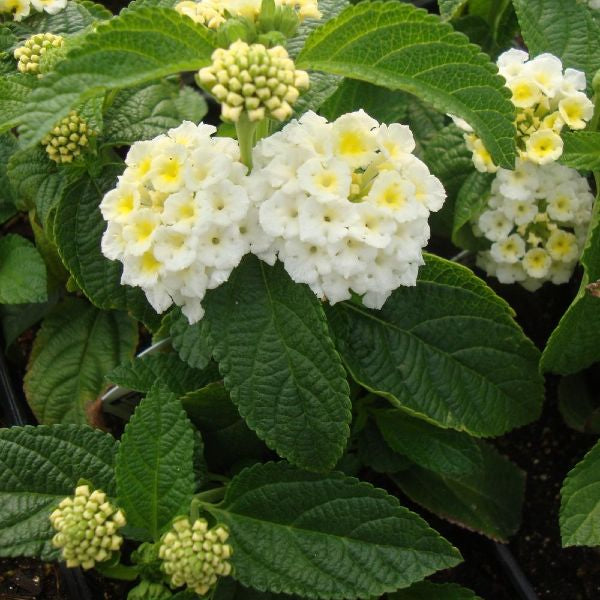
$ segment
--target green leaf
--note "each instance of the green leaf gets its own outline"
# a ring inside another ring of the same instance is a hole
[[[211,359],[212,351],[208,337],[208,325],[206,320],[202,320],[192,325],[190,325],[187,319],[182,313],[180,309],[176,307],[165,319],[171,339],[171,343],[181,359],[193,368],[202,369],[206,367]]]
[[[101,253],[101,238],[106,225],[100,213],[99,205],[103,195],[115,186],[117,174],[121,173],[122,167],[119,165],[106,169],[100,177],[84,176],[70,186],[61,199],[57,207],[54,234],[59,253],[65,265],[83,292],[98,308],[128,310],[152,329],[158,328],[161,320],[148,303],[142,291],[138,288],[122,286],[120,282],[122,267],[119,262],[107,260]]]
[[[600,345],[597,341],[600,337],[600,298],[591,293],[587,286],[600,279],[600,202],[597,198],[595,203],[586,241],[580,261],[584,268],[584,272],[579,290],[575,298],[550,336],[542,355],[540,367],[543,372],[549,371],[565,375],[578,372],[600,360]]]
[[[563,135],[564,147],[560,162],[565,165],[580,170],[596,170],[600,171],[600,132],[584,131],[578,132],[565,132]]]
[[[82,300],[71,298],[58,305],[44,320],[34,342],[24,382],[24,389],[29,403],[39,422],[51,424],[61,422],[86,423],[86,407],[96,400],[105,385],[105,375],[117,365],[131,357],[137,343],[137,326],[126,314],[113,311],[100,311]]]
[[[30,556],[48,560],[57,558],[57,551],[51,544],[51,539],[55,532],[50,525],[49,516],[56,504],[64,497],[73,494],[79,480],[83,478],[110,495],[114,495],[114,459],[117,443],[113,437],[85,426],[65,425],[15,427],[0,430],[0,500],[2,507],[0,514],[0,556]]]
[[[184,120],[200,121],[207,111],[206,103],[201,95],[187,87],[182,90],[190,90],[193,98],[197,100],[197,104],[193,104],[189,94],[185,92],[186,103],[177,102],[185,93],[180,91],[178,84],[164,81],[139,88],[121,90],[117,95],[114,102],[108,110],[104,118],[105,122],[102,143],[106,145],[132,145],[135,141],[151,139],[171,128],[177,127]],[[179,104],[184,104],[180,110]]]
[[[418,465],[441,474],[452,476],[466,475],[481,470],[483,461],[479,447],[475,440],[469,436],[452,430],[444,429],[431,425],[422,420],[411,417],[399,410],[381,410],[375,413],[376,422],[387,444],[395,451],[405,456]]]
[[[424,581],[412,585],[410,588],[388,595],[388,600],[482,600],[468,589],[453,583],[445,583],[441,584]]]
[[[465,180],[459,190],[456,199],[452,229],[452,242],[460,247],[475,251],[479,249],[481,241],[476,238],[472,230],[471,221],[483,211],[488,201],[492,182],[496,174],[484,173],[475,170]]]
[[[127,516],[128,525],[143,531],[156,541],[175,516],[187,512],[194,492],[193,454],[194,450],[194,431],[176,396],[157,384],[138,406],[126,427],[119,448],[116,465],[117,492],[119,501]]]
[[[10,183],[7,173],[7,163],[12,154],[14,154],[17,148],[17,141],[14,135],[10,133],[0,134],[0,225],[16,213],[14,192]]]
[[[66,7],[55,14],[51,14],[44,12],[32,12],[31,16],[21,23],[17,23],[13,24],[13,29],[22,37],[28,37],[35,33],[43,33],[48,32],[63,35],[68,35],[77,33],[89,26],[97,20],[97,16],[92,13],[85,4],[71,1],[67,3]],[[103,18],[107,18],[106,14]]]
[[[282,462],[259,465],[246,469],[229,483],[224,501],[219,505],[203,505],[215,518],[229,527],[234,551],[231,561],[234,567],[234,577],[243,584],[261,591],[280,592],[322,599],[369,598],[407,586],[437,570],[453,566],[460,561],[460,554],[420,518],[400,505],[397,500],[382,490],[337,472],[325,476],[299,470]]]
[[[421,101],[414,97],[411,97],[411,101],[408,106],[408,122],[416,140],[417,144],[417,150],[419,150],[425,145],[444,127],[445,121],[445,116],[432,108],[426,103]]]
[[[343,81],[341,76],[315,71],[309,71],[310,83],[310,88],[301,95],[294,105],[294,116],[299,117],[306,112],[311,111],[317,111],[338,88]]]
[[[245,587],[231,577],[220,578],[211,600],[302,600],[301,596],[284,594],[279,594],[268,592],[264,592]]]
[[[563,547],[577,545],[600,546],[600,443],[599,441],[569,473],[563,484],[561,491],[560,526]]]
[[[512,168],[515,154],[514,129],[514,109],[503,79],[496,74],[496,68],[484,54],[463,35],[453,31],[450,25],[442,23],[440,19],[408,4],[393,2],[367,2],[350,7],[310,36],[297,61],[298,68],[310,68],[365,81],[390,88],[407,91],[430,103],[440,111],[455,114],[469,122],[489,150],[495,163],[506,168]]]
[[[403,287],[396,290],[380,311],[372,311],[350,302],[343,302],[328,309],[330,324],[343,360],[354,379],[369,390],[387,398],[393,406],[445,428],[452,428],[478,436],[496,436],[531,421],[539,416],[543,397],[543,382],[538,372],[538,351],[513,320],[510,307],[467,268],[427,254],[425,267],[421,267],[416,288]]]
[[[518,530],[520,524],[525,480],[525,474],[511,462],[496,452],[490,445],[480,442],[479,445],[483,462],[482,467],[467,474],[460,476],[433,472],[416,465],[391,476],[400,489],[413,501],[449,521],[479,532],[495,540],[505,541]]]
[[[209,31],[173,10],[162,8],[140,8],[136,10],[125,10],[119,16],[97,26],[96,31],[88,35],[79,47],[70,51],[66,59],[57,64],[55,72],[49,74],[40,80],[40,84],[27,103],[23,131],[23,142],[32,144],[39,140],[73,107],[102,90],[109,90],[136,86],[180,71],[194,71],[208,64],[214,47]]]
[[[14,304],[42,302],[47,300],[47,280],[46,267],[42,258],[33,244],[28,240],[18,235],[10,234],[0,238],[0,304]]]
[[[468,0],[438,0],[438,4],[441,16],[443,20],[449,20],[453,18],[458,15],[463,7],[467,4]]]
[[[597,393],[595,385],[585,377],[585,373],[579,373],[561,378],[558,388],[558,408],[566,424],[573,429],[585,433],[591,433],[600,434],[600,397]]]
[[[205,302],[206,314],[213,351],[231,398],[250,428],[281,456],[304,468],[323,471],[333,467],[343,452],[349,433],[349,423],[351,419],[349,392],[344,370],[329,334],[321,304],[307,286],[294,284],[279,262],[272,268],[252,257],[246,257],[225,284],[207,294]]]
[[[375,424],[369,420],[357,439],[357,452],[359,460],[366,466],[379,473],[394,473],[399,471],[412,465],[411,461],[407,458],[393,451],[384,440],[380,432]]]
[[[174,352],[168,353],[149,354],[139,357],[125,364],[119,365],[107,375],[107,379],[120,386],[141,392],[148,392],[154,384],[159,382],[165,385],[169,390],[177,395],[202,388],[219,377],[216,367],[212,366],[204,370],[193,369],[181,360]]]
[[[258,461],[262,460],[268,453],[266,446],[247,426],[232,402],[222,383],[216,382],[208,385],[202,389],[190,392],[181,398],[182,404],[192,422],[201,433],[204,443],[204,454],[211,471],[223,472],[240,462],[254,459]]]
[[[583,70],[586,74],[589,87],[595,73],[600,67],[600,23],[593,18],[590,9],[582,2],[574,2],[570,0],[513,0],[523,38],[532,56],[547,52],[559,57],[563,62],[563,66]]]
[[[14,127],[26,112],[26,103],[37,81],[36,76],[16,75],[0,77],[0,134]]]

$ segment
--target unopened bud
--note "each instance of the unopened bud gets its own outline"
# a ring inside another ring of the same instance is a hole
[[[75,158],[80,155],[83,148],[89,144],[89,135],[93,133],[89,128],[84,119],[78,115],[76,111],[71,111],[68,116],[64,118],[42,139],[42,143],[45,147],[50,159],[58,163],[70,163]]]
[[[32,36],[26,40],[24,44],[18,47],[14,52],[14,56],[18,61],[17,67],[20,72],[40,75],[40,62],[43,55],[50,50],[60,48],[64,45],[64,38],[59,35],[55,35],[51,33],[40,33]]]

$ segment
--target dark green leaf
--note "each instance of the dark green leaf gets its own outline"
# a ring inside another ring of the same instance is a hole
[[[468,589],[452,583],[447,583],[441,584],[424,581],[412,585],[410,588],[388,595],[388,600],[482,600]]]
[[[186,317],[182,314],[180,309],[176,308],[165,318],[173,347],[177,352],[180,358],[190,366],[194,368],[202,369],[206,367],[211,359],[212,351],[208,337],[208,325],[206,320],[202,320],[192,325],[190,325]]]
[[[600,434],[600,398],[595,385],[587,381],[584,373],[580,373],[561,378],[558,388],[558,408],[563,418],[568,426],[583,433],[591,433]]]
[[[16,234],[10,234],[0,238],[0,304],[14,304],[43,302],[47,300],[47,278],[46,267],[43,260],[35,246],[28,240]]]
[[[409,459],[393,451],[386,443],[374,422],[369,421],[357,439],[358,451],[358,459],[365,465],[377,472],[382,473],[395,473],[405,468],[408,468],[412,464]]]

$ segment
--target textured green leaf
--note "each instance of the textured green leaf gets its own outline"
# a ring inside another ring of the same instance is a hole
[[[204,370],[193,369],[181,360],[174,352],[168,353],[149,354],[139,357],[125,364],[119,365],[107,375],[107,379],[120,386],[132,389],[141,392],[148,392],[155,383],[161,383],[177,396],[201,388],[220,377],[216,368],[212,366]]]
[[[459,190],[456,199],[452,229],[452,240],[454,244],[460,247],[472,250],[478,250],[481,242],[473,233],[471,225],[471,220],[483,211],[489,197],[492,182],[495,178],[495,174],[483,173],[474,170],[465,180]]]
[[[232,577],[220,578],[211,600],[302,600],[301,596],[258,591],[244,586],[237,582]]]
[[[513,0],[523,38],[532,56],[547,52],[561,58],[564,66],[585,71],[589,86],[594,75],[600,67],[600,23],[593,18],[591,12],[584,2],[575,2],[571,0]]]
[[[58,305],[45,319],[36,337],[29,360],[24,386],[27,399],[39,422],[51,424],[61,422],[86,423],[86,406],[97,399],[105,384],[105,375],[117,365],[131,357],[137,344],[137,326],[126,314],[113,311],[100,311],[83,300],[71,298]]]
[[[563,484],[561,491],[560,527],[563,546],[583,545],[588,546],[600,546],[600,443],[599,441],[569,473]]]
[[[30,16],[24,21],[20,23],[15,23],[11,26],[20,37],[28,37],[35,33],[41,33],[48,32],[63,35],[68,35],[77,33],[84,29],[96,21],[97,17],[82,3],[72,1],[67,3],[66,7],[55,14],[52,15],[46,12],[36,12],[32,10]]]
[[[10,234],[0,238],[0,304],[14,304],[44,302],[47,298],[47,280],[46,267],[43,260],[35,246],[28,240],[18,235]]]
[[[377,472],[382,473],[395,473],[412,465],[411,461],[406,457],[394,452],[385,441],[375,423],[369,420],[357,439],[357,452],[359,460],[365,465]]]
[[[32,144],[41,139],[46,132],[74,106],[101,91],[136,86],[173,73],[196,70],[208,64],[214,47],[208,30],[173,10],[162,8],[140,8],[134,11],[123,11],[119,16],[99,25],[94,33],[89,34],[78,48],[73,48],[65,59],[56,66],[56,71],[45,76],[36,90],[30,97],[26,107],[27,117],[24,127],[24,142]]]
[[[410,588],[388,595],[388,600],[482,600],[468,589],[453,583],[445,583],[441,584],[424,581],[412,585]]]
[[[194,434],[192,426],[175,395],[160,386],[155,386],[138,406],[126,427],[119,448],[116,464],[117,493],[119,501],[127,516],[128,525],[144,531],[154,540],[158,539],[165,528],[176,515],[187,513],[194,491],[193,454],[194,450]]]
[[[463,7],[467,4],[468,0],[438,0],[438,4],[440,12],[441,17],[445,20],[449,20],[458,15]]]
[[[408,123],[414,135],[417,145],[417,153],[422,152],[422,148],[445,126],[445,116],[432,108],[426,103],[419,100],[413,96],[408,106]]]
[[[85,426],[68,425],[15,427],[0,430],[0,556],[26,556],[39,557],[45,560],[56,559],[58,551],[50,544],[54,532],[48,519],[53,508],[63,497],[73,494],[79,480],[83,478],[110,495],[114,495],[114,460],[117,443],[113,437]]]
[[[416,287],[397,289],[380,311],[372,311],[350,302],[340,303],[327,310],[331,327],[344,362],[355,380],[368,389],[389,399],[394,406],[443,427],[457,429],[478,436],[495,436],[534,420],[539,415],[543,396],[543,383],[537,369],[539,353],[513,320],[509,306],[469,270],[457,264],[429,255],[420,271]]]
[[[260,591],[280,592],[322,599],[369,598],[407,586],[435,571],[455,565],[460,561],[460,553],[416,515],[401,506],[396,499],[382,490],[337,472],[325,476],[299,470],[282,462],[257,465],[245,470],[229,484],[224,501],[219,505],[204,505],[219,521],[228,525],[234,550],[232,561],[235,579]]]
[[[37,80],[35,76],[18,75],[0,77],[0,133],[7,131],[17,124],[26,111],[26,103]]]
[[[208,325],[206,320],[202,320],[192,325],[190,325],[186,317],[182,314],[180,309],[176,308],[164,318],[171,338],[171,343],[181,359],[193,368],[202,369],[206,367],[211,360],[212,350],[208,336]]]
[[[578,293],[551,335],[543,352],[540,364],[542,371],[549,371],[565,375],[578,372],[600,360],[600,305],[600,298],[588,292],[587,285],[600,280],[600,202],[596,199],[586,242],[580,262],[585,270]]]
[[[409,92],[430,103],[440,111],[455,114],[467,120],[484,142],[496,164],[511,169],[515,154],[514,129],[514,109],[503,79],[495,74],[497,69],[484,54],[463,35],[453,31],[450,25],[442,23],[439,18],[409,4],[394,2],[367,2],[350,7],[310,36],[297,61],[300,68],[306,67]]]
[[[558,408],[566,424],[570,427],[583,433],[591,433],[600,434],[600,397],[597,393],[596,387],[592,381],[588,382],[584,372],[561,378],[558,388]]]
[[[5,345],[5,349],[8,349],[19,336],[25,331],[34,325],[43,318],[56,302],[58,298],[52,297],[48,302],[42,303],[11,305],[0,305],[0,316],[2,331],[2,335]]]
[[[216,381],[201,389],[190,392],[181,398],[182,404],[192,422],[201,433],[204,443],[204,454],[211,471],[221,472],[228,469],[241,461],[247,461],[252,459],[261,460],[268,454],[266,445],[247,426],[232,402],[222,383]]]
[[[466,475],[455,477],[449,474],[436,473],[416,465],[391,476],[395,483],[410,499],[449,521],[479,532],[495,540],[505,541],[518,530],[520,524],[525,482],[525,474],[511,462],[496,452],[491,446],[481,442],[479,444],[483,461],[482,467]]]
[[[141,289],[121,285],[120,281],[122,270],[120,262],[107,260],[101,253],[101,238],[106,225],[100,213],[99,205],[103,195],[115,185],[117,174],[121,173],[122,168],[118,165],[105,171],[101,177],[84,176],[69,188],[61,199],[57,207],[54,234],[61,258],[78,285],[92,302],[100,308],[128,310],[135,316],[153,329],[159,327],[160,319],[148,303]]]
[[[573,168],[581,170],[596,170],[600,171],[600,132],[582,131],[580,132],[567,132],[563,134],[564,148],[560,160],[561,163]]]
[[[10,133],[0,134],[0,224],[16,213],[14,192],[7,174],[7,164],[10,157],[17,149],[17,139]]]
[[[205,303],[206,315],[214,354],[232,399],[250,428],[281,456],[307,469],[324,470],[332,468],[342,454],[349,433],[350,411],[349,391],[341,361],[330,338],[321,304],[307,286],[294,284],[280,264],[270,267],[252,257],[246,257],[225,284],[207,294]]]
[[[480,471],[483,465],[483,459],[478,445],[474,439],[467,435],[452,430],[442,429],[410,416],[396,409],[378,411],[375,413],[377,425],[388,445],[395,451],[406,456],[413,462],[420,466],[438,473],[453,476],[459,476]]]
[[[177,100],[183,94],[176,83],[164,82],[159,82],[141,88],[127,89],[120,91],[105,116],[105,124],[102,143],[109,145],[129,145],[136,141],[151,139],[171,128],[176,127],[184,120],[200,121],[207,111],[207,105],[200,93],[192,92],[193,96],[203,110],[199,110],[190,100],[180,111]]]

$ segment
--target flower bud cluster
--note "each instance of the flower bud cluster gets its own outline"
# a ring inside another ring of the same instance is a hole
[[[86,569],[93,568],[95,564],[106,560],[110,557],[111,553],[119,550],[124,539],[116,532],[126,523],[123,513],[115,508],[107,499],[106,494],[99,490],[90,491],[89,486],[83,485],[76,488],[74,497],[68,497],[62,500],[55,511],[50,516],[50,520],[53,527],[57,532],[51,541],[55,547],[62,549],[62,556],[68,567],[76,567],[80,566]]]
[[[301,90],[307,89],[309,84],[308,74],[304,71],[296,70],[294,63],[289,57],[286,50],[281,46],[268,49],[262,44],[249,45],[242,41],[236,41],[227,49],[216,49],[212,56],[212,64],[200,70],[198,75],[200,83],[221,102],[223,119],[234,122],[238,121],[243,111],[246,111],[250,121],[258,121],[268,117],[281,121],[288,119],[293,113],[292,106],[299,96]]]
[[[184,0],[176,5],[175,9],[180,13],[189,17],[196,22],[212,29],[218,29],[225,21],[228,14],[235,17],[244,17],[254,21],[258,16],[261,9],[262,0],[201,0],[197,3],[193,0]],[[307,18],[320,18],[321,14],[318,8],[318,0],[275,0],[275,6],[289,6],[295,10],[300,20]]]
[[[530,60],[526,52],[512,48],[501,55],[497,62],[500,74],[506,79],[506,86],[512,91],[512,101],[517,109],[516,125],[517,129],[517,147],[520,157],[539,165],[545,165],[559,159],[563,151],[563,142],[560,135],[562,129],[566,127],[572,130],[584,129],[593,114],[594,106],[585,93],[586,81],[584,72],[569,68],[564,70],[560,59],[548,53],[540,55]],[[475,166],[481,172],[496,172],[497,169],[482,142],[464,121],[454,118],[456,124],[466,132],[465,138],[467,145],[472,152]]]
[[[565,283],[569,280],[582,251],[588,226],[591,218],[593,199],[587,180],[576,171],[556,163],[540,165],[518,158],[515,171],[499,169],[485,210],[478,218],[473,227],[475,235],[486,239],[491,245],[489,249],[478,253],[477,264],[489,274],[496,277],[502,283],[520,282],[527,290],[534,291],[547,281],[557,284]]]
[[[34,35],[27,39],[23,45],[18,47],[14,52],[14,57],[18,60],[17,69],[24,73],[36,74],[40,74],[40,59],[48,50],[64,46],[64,38],[59,35],[55,35],[51,33],[40,33]]]
[[[250,193],[259,207],[259,219],[262,229],[273,239],[270,248],[258,255],[271,264],[277,255],[294,281],[307,284],[319,298],[325,298],[332,304],[351,297],[351,291],[363,296],[363,303],[370,308],[380,308],[393,290],[402,285],[415,285],[419,265],[424,264],[421,250],[429,238],[428,215],[441,208],[446,195],[440,181],[430,173],[426,165],[412,154],[415,144],[410,128],[401,124],[381,125],[362,110],[342,116],[331,123],[311,112],[285,126],[282,131],[262,140],[254,149]]]
[[[42,144],[45,148],[50,159],[58,163],[69,163],[81,154],[83,148],[87,146],[89,142],[89,136],[93,133],[89,128],[85,120],[75,111],[71,111],[68,116],[64,117],[42,140]]]
[[[170,531],[163,536],[159,549],[159,556],[163,561],[162,568],[169,577],[173,587],[179,587],[185,585],[200,595],[206,594],[216,583],[219,576],[228,576],[231,572],[231,565],[228,561],[232,553],[231,546],[225,543],[229,535],[227,528],[223,526],[217,526],[209,529],[206,519],[198,519],[192,524],[187,517],[176,519]]]
[[[250,210],[250,203],[245,187],[246,168],[239,160],[240,156],[237,142],[229,138],[210,137],[217,129],[210,125],[185,123],[151,140],[133,143],[125,160],[127,166],[116,187],[105,195],[100,207],[108,226],[102,240],[102,251],[108,258],[120,260],[124,265],[121,283],[141,287],[157,312],[164,312],[173,302],[181,306],[190,323],[201,319],[204,313],[201,303],[207,289],[213,289],[227,280],[231,272],[250,249],[258,231],[257,215]]]
[[[50,14],[55,14],[66,7],[67,0],[0,0],[0,14],[4,13],[8,13],[12,14],[15,21],[20,21],[24,18],[30,15],[32,6],[36,11],[40,12],[44,11]]]

